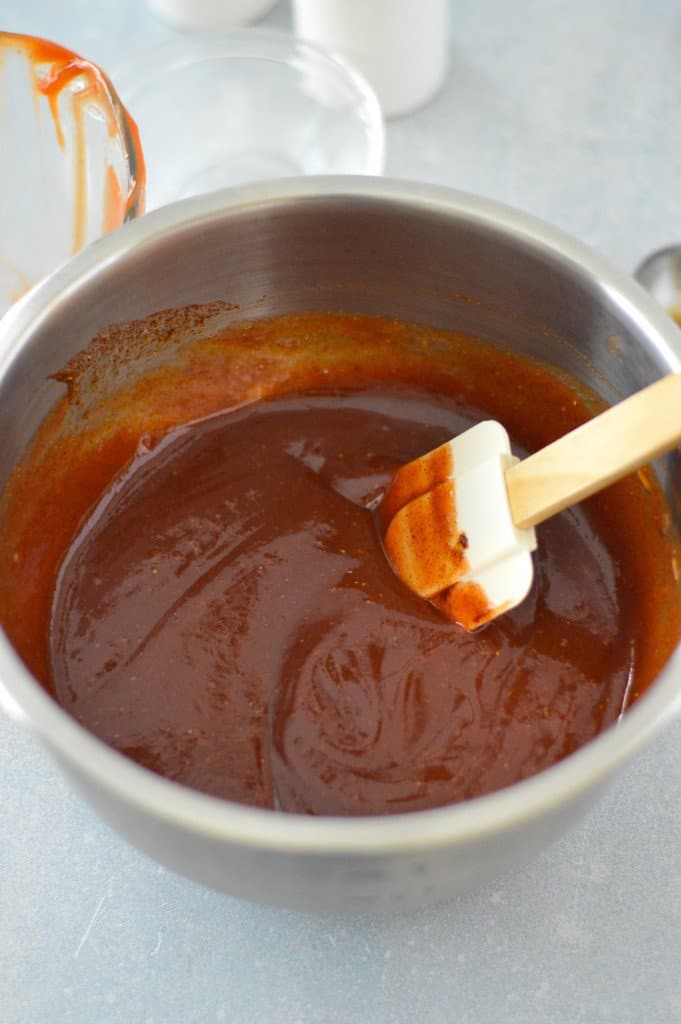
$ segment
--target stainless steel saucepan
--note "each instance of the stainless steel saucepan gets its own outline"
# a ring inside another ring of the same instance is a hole
[[[240,306],[234,315],[259,316],[304,310],[374,313],[468,332],[570,372],[610,400],[638,390],[662,374],[681,368],[678,330],[642,289],[583,245],[540,222],[489,201],[430,186],[345,177],[280,181],[204,196],[158,210],[90,246],[21,301],[0,323],[0,487],[60,390],[48,377],[105,326],[179,305],[225,299]],[[646,696],[613,728],[553,768],[508,789],[452,807],[372,819],[314,818],[248,808],[200,794],[148,772],[89,735],[43,691],[0,635],[0,679],[5,707],[35,730],[70,779],[103,818],[138,847],[180,873],[248,899],[299,908],[362,911],[419,906],[447,898],[525,862],[583,814],[612,775],[681,704],[681,658],[678,651]],[[680,471],[677,455],[663,466],[672,486]]]

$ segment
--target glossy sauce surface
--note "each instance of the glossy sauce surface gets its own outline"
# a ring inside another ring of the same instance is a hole
[[[63,551],[49,585],[45,681],[56,697],[81,723],[111,745],[154,771],[203,791],[245,803],[315,814],[383,814],[442,805],[496,790],[557,762],[616,720],[626,702],[646,687],[673,645],[674,615],[666,638],[646,630],[645,601],[673,596],[627,545],[632,539],[658,545],[661,567],[669,553],[655,517],[663,508],[636,479],[541,526],[534,589],[524,604],[473,635],[453,625],[399,581],[384,558],[375,509],[397,467],[447,440],[485,415],[485,395],[462,397],[455,379],[442,376],[436,389],[430,364],[410,360],[406,374],[354,366],[323,385],[321,375],[288,393],[285,387],[267,398],[135,441],[136,450],[115,475]],[[552,390],[556,418],[585,419],[587,410],[573,397],[560,406],[568,390],[538,368],[528,368],[525,385]],[[21,568],[28,554],[26,546],[12,549]],[[564,427],[543,425],[546,435]]]

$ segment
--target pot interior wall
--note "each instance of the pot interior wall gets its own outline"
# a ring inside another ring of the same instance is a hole
[[[235,304],[227,319],[251,318],[305,310],[338,311],[378,314],[460,331],[524,353],[572,374],[610,401],[633,392],[668,370],[664,355],[648,341],[644,326],[589,273],[548,247],[506,235],[492,225],[455,212],[447,216],[391,199],[322,196],[259,203],[224,211],[208,220],[191,222],[179,230],[150,236],[83,278],[51,308],[0,376],[0,484],[6,479],[44,415],[64,389],[50,377],[107,325],[146,316],[171,307],[222,300]],[[681,475],[677,459],[671,458],[665,466],[675,479]]]

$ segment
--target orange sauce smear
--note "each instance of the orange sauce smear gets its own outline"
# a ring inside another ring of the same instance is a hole
[[[47,98],[60,148],[64,149],[66,144],[59,107],[61,99],[73,82],[82,77],[87,83],[83,89],[71,95],[75,132],[74,226],[72,248],[74,254],[82,248],[85,242],[86,211],[87,157],[85,145],[85,114],[88,106],[95,103],[104,115],[110,137],[121,135],[129,163],[130,182],[127,194],[123,195],[115,170],[110,164],[107,168],[102,223],[104,234],[128,220],[143,214],[146,174],[143,153],[136,124],[120,102],[108,77],[102,69],[59,44],[36,37],[2,32],[0,44],[25,54],[30,62],[35,94]]]

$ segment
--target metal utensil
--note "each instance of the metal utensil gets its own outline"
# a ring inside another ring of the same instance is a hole
[[[681,321],[681,245],[672,245],[656,251],[644,259],[635,272],[634,276],[653,296],[667,311],[674,318]]]

